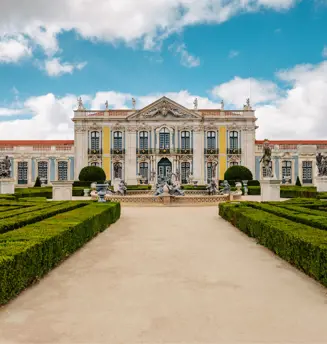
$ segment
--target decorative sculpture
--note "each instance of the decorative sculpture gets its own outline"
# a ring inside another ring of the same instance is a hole
[[[181,186],[178,180],[175,180],[172,184],[171,179],[172,175],[176,175],[172,173],[171,173],[166,177],[161,178],[159,179],[158,177],[158,182],[156,186],[156,190],[154,194],[154,196],[159,196],[163,194],[165,185],[168,189],[169,195],[174,196],[183,196],[185,195],[183,191],[181,190]]]
[[[196,97],[193,104],[194,104],[194,109],[197,110],[198,106],[198,100]]]
[[[109,107],[108,99],[107,101],[106,99],[105,105],[105,109],[108,109]]]
[[[10,160],[8,156],[6,156],[5,159],[0,160],[0,179],[3,178],[10,178],[11,170],[11,164]]]
[[[221,104],[221,110],[224,110],[224,101],[222,99]]]
[[[122,180],[121,180],[118,186],[118,188],[117,193],[121,195],[121,196],[125,196],[127,192],[127,184]]]
[[[85,109],[83,103],[82,99],[80,96],[77,100],[78,104],[78,110],[84,110]]]
[[[208,190],[208,195],[215,195],[217,193],[218,187],[216,182],[213,178],[208,185],[206,189]]]
[[[222,184],[221,182],[222,191],[221,189],[219,193],[221,195],[227,195],[225,194],[229,195],[231,192],[231,188],[227,180],[224,180]]]
[[[135,98],[132,98],[132,104],[134,111],[136,107],[136,102]]]
[[[263,147],[264,154],[263,155],[260,161],[260,163],[263,162],[263,165],[266,170],[266,176],[272,178],[273,176],[271,167],[271,163],[272,159],[271,158],[271,153],[272,155],[271,149],[269,145],[269,141],[267,140],[265,140]]]
[[[316,163],[318,171],[318,177],[327,176],[327,156],[324,156],[320,153],[318,153],[316,157]]]

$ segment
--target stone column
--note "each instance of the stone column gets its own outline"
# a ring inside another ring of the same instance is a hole
[[[136,172],[136,132],[135,128],[127,128],[129,129],[125,132],[126,136],[126,148],[125,169],[125,178],[128,186],[129,185],[137,185]]]
[[[242,132],[242,137],[244,136],[244,142],[242,138],[242,145],[245,144],[244,149],[243,146],[241,147],[244,152],[244,154],[242,151],[242,165],[246,167],[252,172],[253,176],[255,176],[255,130],[254,128],[250,128]]]
[[[196,128],[194,131],[194,139],[193,160],[193,171],[194,181],[198,181],[198,185],[203,185],[204,183],[204,144],[203,131],[199,129],[201,128]]]
[[[75,180],[78,180],[78,177],[80,172],[82,168],[88,165],[88,133],[85,127],[75,127],[74,136],[74,153],[75,157],[74,162],[74,174]]]

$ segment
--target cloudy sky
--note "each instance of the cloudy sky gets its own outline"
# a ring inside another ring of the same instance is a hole
[[[198,96],[199,108],[219,108],[222,98],[229,109],[241,109],[249,96],[258,117],[257,139],[327,139],[327,0],[119,0],[11,0],[1,2],[0,27],[0,139],[73,139],[73,131],[71,119],[78,95],[82,97],[86,106],[95,109],[102,109],[107,99],[112,109],[131,107],[131,98],[136,97],[138,109],[165,95],[188,107],[192,107],[194,98]]]

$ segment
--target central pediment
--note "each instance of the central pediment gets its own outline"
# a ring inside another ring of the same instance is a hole
[[[142,109],[137,111],[126,118],[129,120],[164,119],[179,119],[177,118],[184,119],[202,119],[201,115],[194,111],[188,109],[170,99],[166,97],[163,97],[158,100]]]

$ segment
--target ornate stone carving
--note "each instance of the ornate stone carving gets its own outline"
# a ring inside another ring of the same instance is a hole
[[[121,162],[120,163],[124,160],[124,159],[123,155],[113,155],[112,158],[113,163]]]
[[[197,125],[199,126],[194,126],[193,129],[194,132],[200,132],[204,131],[204,126],[202,125]]]
[[[112,131],[123,131],[125,130],[125,126],[124,126],[118,122],[112,127]]]
[[[96,131],[100,131],[102,129],[101,126],[98,125],[98,123],[94,122],[93,123],[89,125],[88,129],[94,131],[92,130]]]
[[[213,124],[214,123],[209,123],[205,125],[204,125],[203,129],[207,131],[215,131],[219,130],[219,127],[218,126]]]
[[[212,155],[208,155],[207,157],[206,155],[206,161],[209,162],[217,163],[218,165],[219,158],[216,156]]]
[[[230,130],[240,130],[242,129],[240,125],[239,125],[234,122],[235,123],[231,123],[233,124],[227,126],[227,129]]]
[[[75,126],[75,132],[78,133],[83,133],[88,130],[87,129],[85,126],[82,126],[78,125],[80,126]]]
[[[230,155],[228,159],[228,163],[234,162],[238,162],[238,164],[241,160],[241,155]]]
[[[193,156],[191,155],[181,155],[180,157],[180,161],[183,162],[188,162],[192,161]]]
[[[151,131],[152,129],[152,127],[148,125],[144,124],[146,123],[142,123],[136,126],[136,130],[141,131]]]

